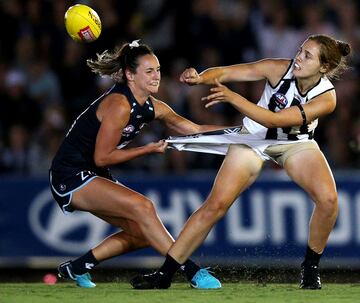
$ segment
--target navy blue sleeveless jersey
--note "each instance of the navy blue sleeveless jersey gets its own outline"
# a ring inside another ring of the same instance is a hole
[[[126,126],[123,130],[121,138],[117,148],[122,148],[125,146],[138,135],[142,127],[154,120],[155,114],[153,105],[149,97],[142,107],[136,100],[128,86],[120,83],[116,84],[100,97],[90,104],[90,106],[78,116],[72,125],[54,158],[50,170],[55,173],[68,176],[83,170],[88,170],[100,175],[107,175],[108,168],[97,167],[93,159],[97,134],[100,127],[100,122],[96,116],[97,109],[102,100],[108,95],[113,93],[117,93],[125,95],[131,107],[130,116],[129,120]]]

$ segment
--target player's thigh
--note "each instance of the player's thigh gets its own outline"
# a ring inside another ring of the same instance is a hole
[[[95,214],[112,217],[120,217],[136,221],[139,219],[139,210],[144,209],[145,212],[147,208],[153,208],[151,201],[149,199],[137,192],[120,184],[114,182],[104,178],[98,177],[91,181],[85,186],[74,192],[71,203],[72,207],[79,210],[88,211]]]
[[[240,194],[244,190],[253,183],[261,170],[264,161],[249,147],[242,145],[231,145],[228,152],[216,177],[209,199],[211,200],[222,201],[222,203],[231,204]]]
[[[288,175],[300,186],[311,195],[313,199],[317,200],[321,196],[336,194],[336,187],[332,172],[322,152],[317,149],[306,149],[308,150],[303,150],[288,157],[285,162],[284,167]]]

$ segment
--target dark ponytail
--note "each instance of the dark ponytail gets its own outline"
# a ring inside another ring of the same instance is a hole
[[[351,50],[351,48],[349,44],[345,42],[338,40],[337,39],[337,44],[340,52],[342,56],[346,56],[350,54]]]
[[[138,58],[148,54],[154,54],[152,49],[147,45],[138,43],[139,40],[136,40],[131,43],[126,43],[120,47],[116,47],[111,53],[107,50],[100,54],[96,54],[97,58],[96,60],[88,59],[87,64],[91,69],[95,73],[101,76],[109,76],[117,82],[123,81],[127,84],[127,79],[124,71],[127,69],[134,73],[135,73],[138,66]]]

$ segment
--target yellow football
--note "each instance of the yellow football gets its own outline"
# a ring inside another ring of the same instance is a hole
[[[96,40],[100,35],[102,27],[101,25],[101,21],[96,11],[90,7],[82,4],[77,4],[70,7],[66,12],[64,18],[66,30],[72,39],[78,42],[91,42]]]

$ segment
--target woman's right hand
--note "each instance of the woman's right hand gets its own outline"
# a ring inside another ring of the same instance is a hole
[[[149,149],[151,153],[164,153],[168,145],[168,144],[165,140],[161,140],[157,142],[152,142],[146,145]]]
[[[201,77],[198,73],[194,68],[188,68],[181,74],[180,79],[179,77],[180,82],[190,85],[195,85],[201,83]]]

